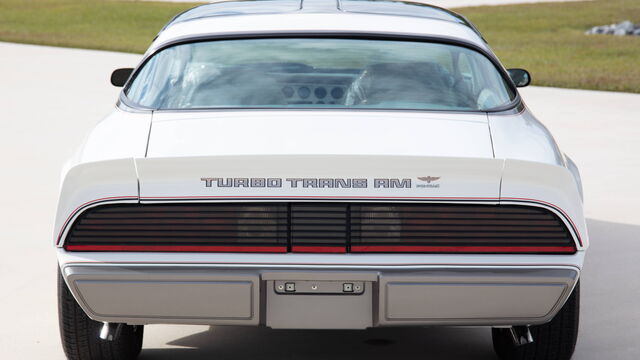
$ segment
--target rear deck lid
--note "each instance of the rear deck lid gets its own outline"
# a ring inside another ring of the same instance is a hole
[[[317,199],[366,198],[416,200],[430,198],[455,200],[466,199],[498,199],[502,160],[494,160],[486,115],[386,111],[257,111],[160,112],[154,114],[147,158],[137,160],[142,201],[177,199],[265,199],[286,198]]]
[[[154,112],[147,157],[220,156],[243,155],[386,155],[483,158],[494,158],[486,114],[459,114],[387,111],[334,111],[318,110],[296,111],[256,111]]]
[[[198,200],[243,201],[290,199],[309,200],[370,199],[411,201],[430,200],[455,201],[498,201],[503,160],[489,159],[413,156],[317,155],[245,155],[241,156],[210,156],[137,159],[137,163],[140,185],[140,194],[142,202]]]

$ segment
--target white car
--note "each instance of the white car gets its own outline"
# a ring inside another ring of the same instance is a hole
[[[55,239],[60,270],[59,294],[62,340],[68,359],[134,359],[140,351],[145,324],[193,324],[265,326],[276,329],[361,329],[392,326],[480,326],[492,329],[495,350],[501,359],[568,360],[574,351],[578,330],[579,278],[588,243],[578,169],[560,150],[546,128],[529,112],[515,88],[528,85],[530,77],[524,69],[505,70],[477,30],[464,17],[438,7],[405,2],[338,0],[266,0],[203,5],[176,16],[156,37],[137,69],[119,69],[112,74],[112,84],[124,87],[114,112],[96,126],[64,172],[55,227]]]

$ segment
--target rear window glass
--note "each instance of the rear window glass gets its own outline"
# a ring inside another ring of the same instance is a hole
[[[514,94],[492,62],[476,51],[463,47],[438,43],[365,39],[293,38],[231,40],[200,42],[178,45],[163,50],[146,62],[125,91],[128,98],[139,105],[156,109],[261,108],[303,108],[308,107],[480,111],[504,106],[513,100]]]

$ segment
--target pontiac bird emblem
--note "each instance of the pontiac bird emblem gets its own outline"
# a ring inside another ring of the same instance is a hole
[[[426,181],[428,183],[434,182],[440,179],[440,177],[427,176],[425,177],[418,177],[418,179],[422,181]]]

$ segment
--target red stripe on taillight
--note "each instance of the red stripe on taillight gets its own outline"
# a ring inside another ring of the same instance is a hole
[[[351,246],[352,252],[371,253],[461,253],[565,253],[570,254],[575,253],[576,249],[570,246],[480,246],[387,246],[382,245],[378,246]]]
[[[346,247],[316,246],[292,246],[292,252],[303,253],[346,253]]]
[[[177,246],[155,245],[68,245],[64,248],[69,251],[81,251],[128,252],[230,252],[253,253],[287,253],[287,246]]]

